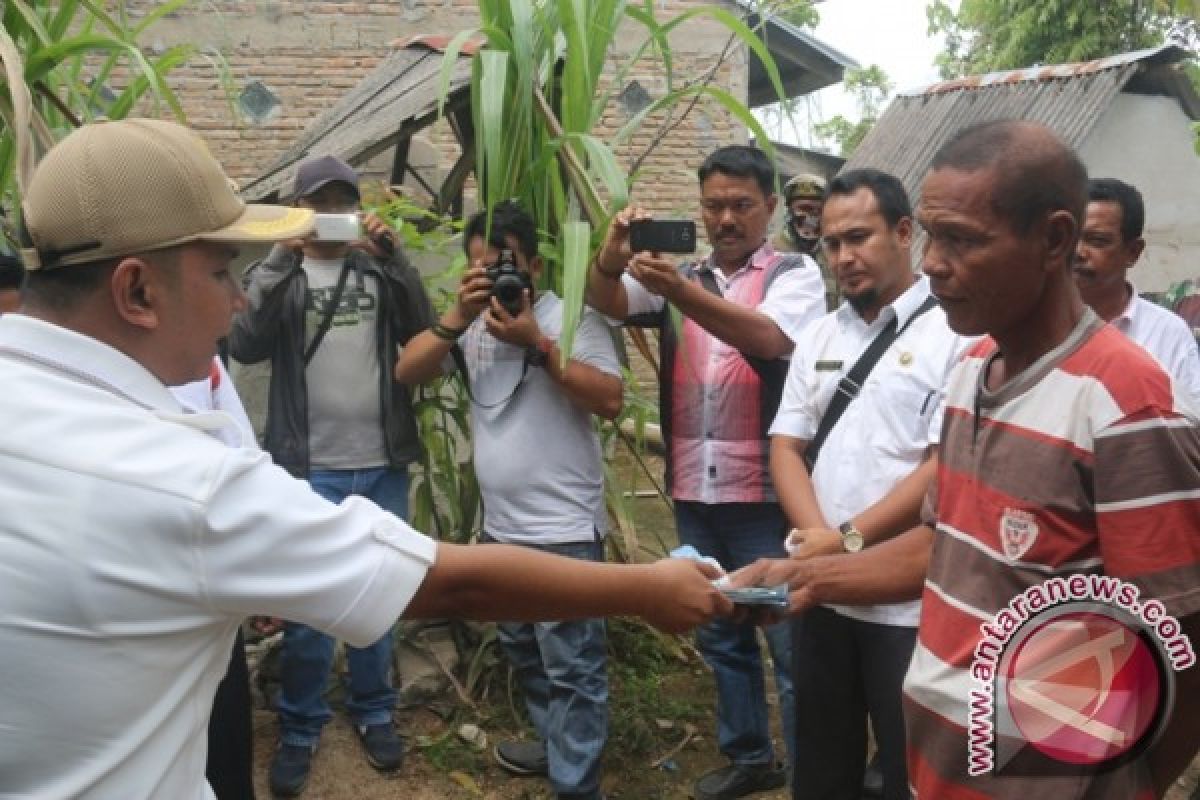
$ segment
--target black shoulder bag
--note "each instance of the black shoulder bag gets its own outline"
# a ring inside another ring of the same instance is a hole
[[[805,451],[804,460],[810,474],[820,451],[829,434],[848,406],[859,394],[863,384],[871,371],[888,349],[917,318],[937,305],[936,297],[930,296],[909,318],[903,327],[897,328],[897,318],[893,316],[886,327],[874,339],[847,374],[841,378],[830,403],[821,419],[815,434]]]

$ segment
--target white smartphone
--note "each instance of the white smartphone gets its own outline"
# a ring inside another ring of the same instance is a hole
[[[332,242],[353,242],[362,238],[362,230],[360,216],[356,213],[318,213],[314,215],[315,228],[314,237],[315,241]]]

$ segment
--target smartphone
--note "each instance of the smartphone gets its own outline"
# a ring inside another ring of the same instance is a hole
[[[361,222],[358,213],[316,213],[314,217],[315,229],[314,240],[325,242],[351,242],[359,240],[362,236]]]
[[[696,228],[693,220],[666,220],[648,219],[646,220],[635,220],[630,223],[630,245],[633,252],[651,251],[665,253],[694,253],[696,249]]]

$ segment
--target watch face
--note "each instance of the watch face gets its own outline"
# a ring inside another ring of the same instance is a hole
[[[863,548],[864,542],[862,534],[856,529],[852,528],[842,534],[844,548],[847,552],[854,553],[858,552]]]

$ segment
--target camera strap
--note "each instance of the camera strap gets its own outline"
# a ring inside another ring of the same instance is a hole
[[[348,260],[343,263],[333,295],[326,307],[322,318],[313,338],[305,350],[303,357],[303,363],[307,367],[331,326],[342,297],[351,267]]]

